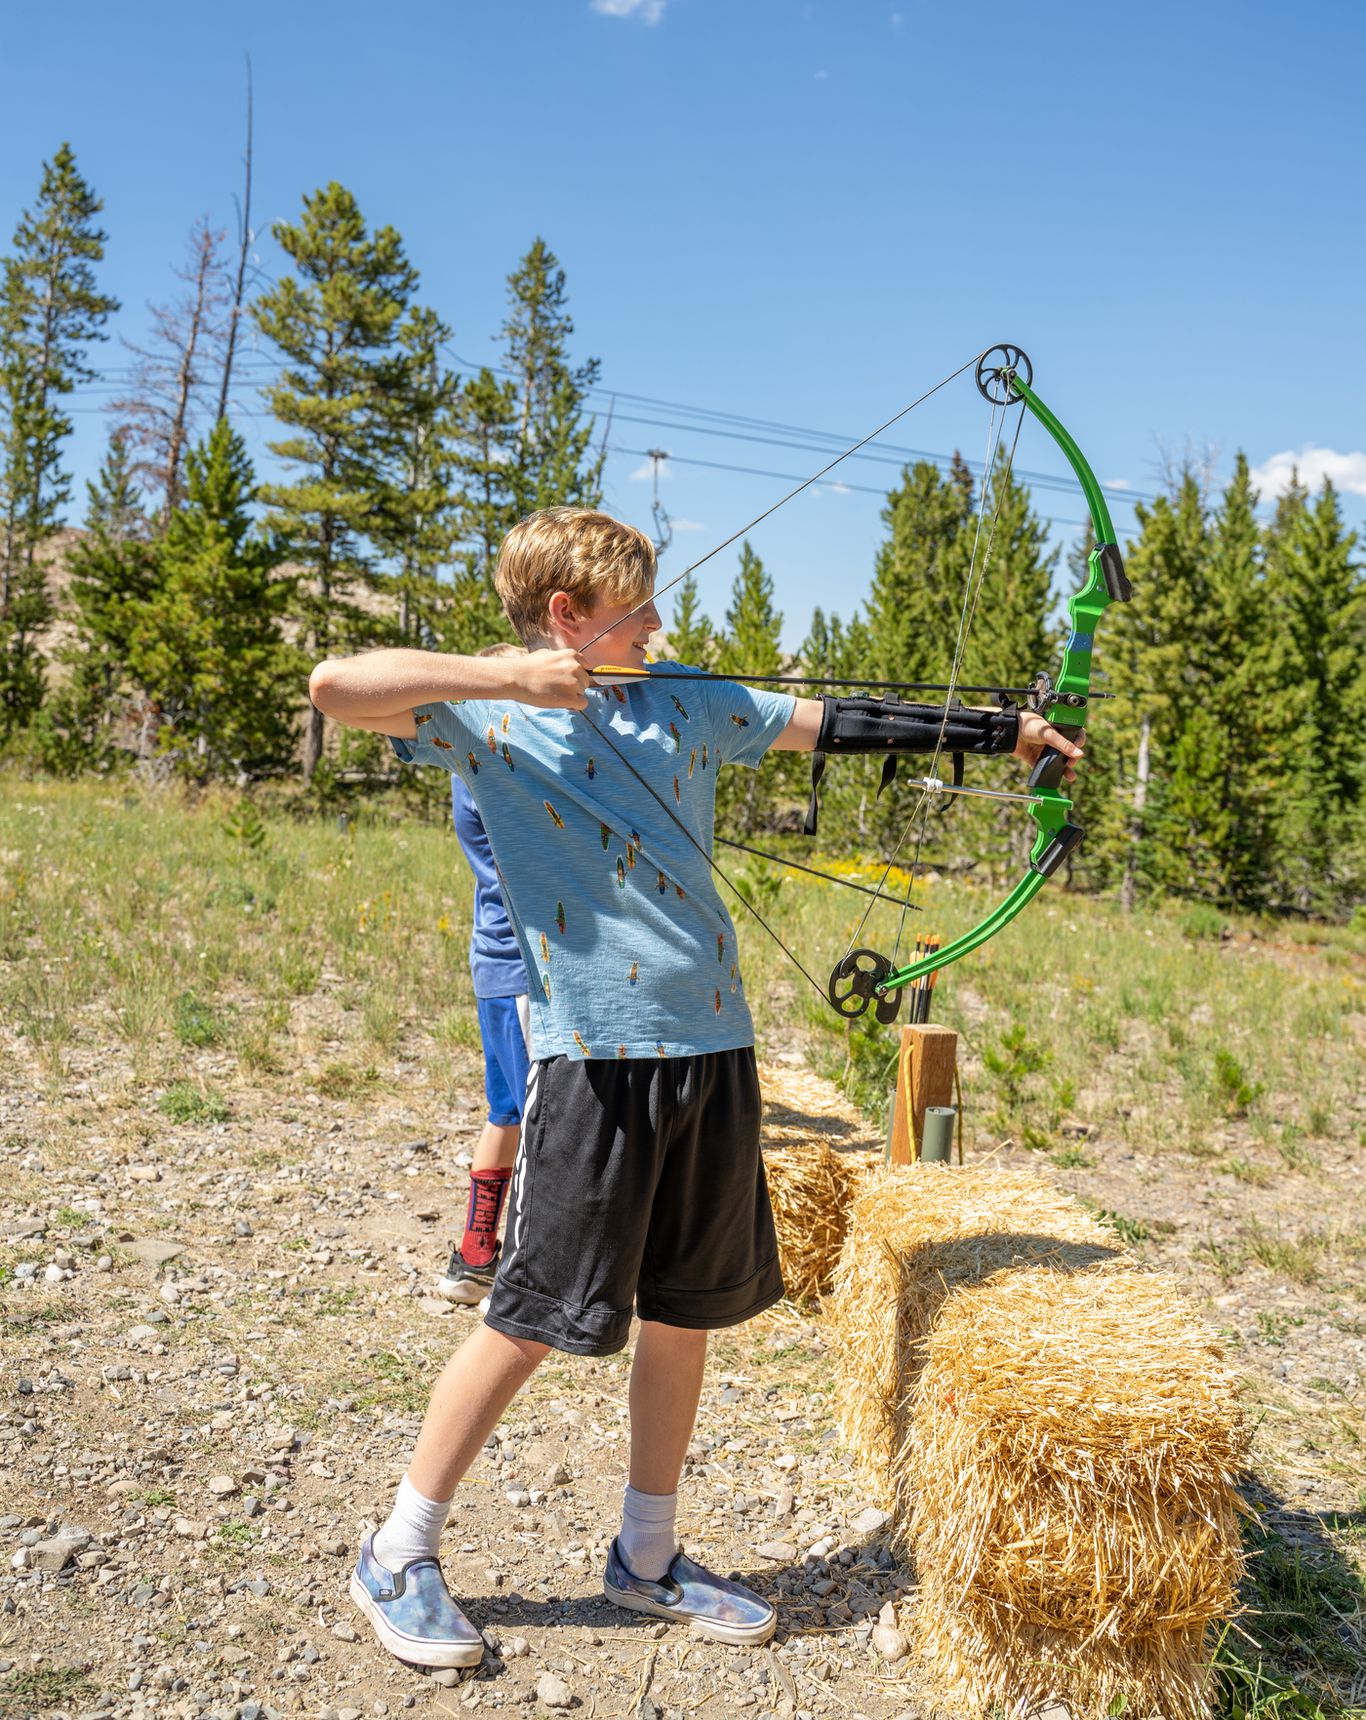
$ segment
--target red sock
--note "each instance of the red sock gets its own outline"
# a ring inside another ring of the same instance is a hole
[[[492,1259],[496,1248],[498,1227],[505,1198],[512,1173],[510,1169],[495,1169],[471,1171],[470,1192],[465,1231],[460,1247],[464,1259],[470,1266],[487,1266]]]

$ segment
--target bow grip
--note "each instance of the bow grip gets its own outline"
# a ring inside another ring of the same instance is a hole
[[[1032,769],[1028,779],[1028,788],[1055,790],[1060,787],[1067,762],[1066,756],[1051,746],[1045,748]],[[1083,731],[1083,726],[1054,723],[1053,727],[1068,740],[1075,740]]]

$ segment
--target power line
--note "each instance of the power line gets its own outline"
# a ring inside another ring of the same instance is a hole
[[[650,407],[696,419],[696,423],[670,421],[654,417],[633,417],[614,411],[619,420],[652,428],[675,429],[820,453],[836,451],[857,440],[856,436],[706,407],[695,406],[597,384],[584,392],[608,402]],[[925,459],[945,468],[951,465],[954,455],[875,439],[853,457],[885,464],[904,464],[907,460]],[[1076,489],[1075,476],[1016,467],[1017,474],[1029,482],[1070,492]],[[1101,489],[1117,502],[1152,502],[1158,499],[1154,494],[1112,484],[1101,484]],[[488,369],[492,374],[507,377],[517,374],[500,365],[476,365],[447,342],[446,347],[458,364],[467,369]],[[957,455],[971,471],[982,472],[983,462]],[[798,441],[779,440],[789,437],[802,438]],[[744,435],[746,429],[757,433]]]
[[[694,466],[729,473],[767,478],[787,482],[798,481],[800,475],[671,454],[666,458],[679,464]],[[887,495],[887,487],[864,485],[841,479],[832,479],[820,487],[875,496],[885,500]],[[651,450],[629,448],[616,444],[608,444],[606,452],[633,457],[650,457]],[[1070,527],[1088,527],[1092,522],[1079,520],[1066,520],[1047,514],[1038,514],[1039,518],[1051,524]]]
[[[711,407],[697,406],[595,384],[584,393],[610,404],[612,420],[654,430],[668,430],[794,451],[826,454],[847,446],[850,439],[843,434]],[[969,471],[984,474],[982,461],[875,439],[848,457],[902,469],[910,460],[926,460],[946,471],[957,457]],[[677,464],[707,470],[793,482],[799,475],[691,455],[668,453],[665,457]],[[114,367],[96,374],[99,380],[71,391],[76,396],[88,398],[120,392],[137,382],[132,367]],[[238,362],[246,383],[261,387],[281,376],[290,365],[260,353]],[[1076,491],[1075,477],[1017,467],[1017,475],[1032,486],[1066,494]],[[1132,506],[1157,500],[1153,494],[1102,483],[1111,500]],[[475,365],[448,341],[442,345],[466,372],[485,368],[497,376],[510,377],[518,374],[504,365]],[[829,488],[886,498],[889,487],[837,480]],[[627,457],[653,458],[662,450],[629,448],[609,443],[604,451]],[[618,408],[622,402],[678,415],[671,418],[623,413]],[[1082,528],[1090,522],[1041,513],[1039,517],[1055,527]],[[100,407],[68,408],[79,415],[99,415]],[[241,417],[260,418],[270,414],[239,407]]]

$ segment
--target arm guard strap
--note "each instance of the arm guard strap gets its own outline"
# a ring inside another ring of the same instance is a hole
[[[1013,752],[1018,738],[1018,712],[1014,707],[986,710],[950,705],[945,723],[945,706],[871,698],[841,698],[825,695],[822,699],[824,709],[816,750],[828,753],[934,752],[943,734],[942,749],[949,753],[999,754]]]
[[[895,777],[897,756],[906,752],[932,753],[940,746],[952,756],[954,785],[961,785],[966,752],[983,755],[1013,752],[1018,740],[1018,710],[1007,704],[997,711],[968,708],[956,702],[948,708],[946,723],[944,705],[930,705],[875,698],[840,698],[823,694],[823,716],[812,761],[812,791],[803,833],[814,837],[818,820],[818,786],[825,769],[826,754],[885,753],[879,795]]]

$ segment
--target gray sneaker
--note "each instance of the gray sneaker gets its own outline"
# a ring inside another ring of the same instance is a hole
[[[679,1552],[659,1582],[641,1578],[632,1574],[621,1559],[616,1540],[609,1551],[604,1580],[604,1594],[617,1605],[660,1617],[695,1624],[706,1637],[741,1646],[764,1644],[774,1633],[778,1617],[772,1604],[736,1582],[715,1575]]]

